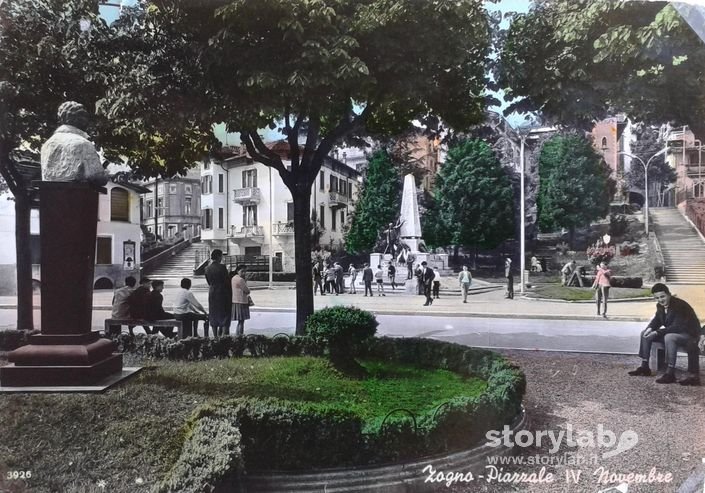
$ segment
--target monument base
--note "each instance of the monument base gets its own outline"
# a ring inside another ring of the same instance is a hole
[[[42,338],[33,339],[33,343],[19,348],[8,354],[8,360],[11,364],[0,368],[0,382],[3,387],[50,386],[77,386],[94,384],[112,373],[122,372],[122,354],[112,354],[116,347],[115,342],[105,339],[101,339],[85,344],[58,344],[53,339],[58,336],[52,336],[48,339]]]
[[[30,387],[40,385],[44,387],[69,386],[88,386],[96,383],[112,374],[117,374],[121,372],[123,367],[122,354],[114,354],[99,362],[91,365],[63,365],[59,366],[39,365],[22,365],[12,364],[0,368],[0,381],[3,388],[14,387]]]

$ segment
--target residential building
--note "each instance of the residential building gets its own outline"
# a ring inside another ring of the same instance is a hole
[[[142,224],[148,232],[156,234],[158,238],[172,243],[181,239],[190,239],[200,235],[201,221],[201,181],[199,168],[195,167],[187,171],[186,176],[178,176],[167,179],[152,179],[141,184],[149,191],[141,197]]]
[[[617,185],[613,202],[620,204],[634,202],[643,202],[643,189],[636,188],[630,191],[627,187],[625,176],[629,171],[631,166],[631,157],[627,155],[631,153],[635,138],[631,123],[623,114],[597,121],[592,130],[593,144],[597,152],[601,154],[611,170],[611,175]]]
[[[705,169],[703,159],[703,149],[702,142],[696,138],[692,131],[686,127],[667,130],[667,146],[668,150],[666,158],[671,167],[675,169],[677,177],[676,185],[675,202],[679,207],[684,207],[685,202],[689,199],[700,199],[705,197]]]
[[[141,259],[140,254],[140,225],[139,194],[147,190],[136,184],[122,181],[116,176],[106,184],[107,194],[100,194],[99,200],[94,281],[94,289],[109,289],[124,285],[124,278],[130,275],[139,277]],[[14,202],[8,200],[10,194],[0,195],[0,241],[2,245],[0,249],[0,295],[16,295],[16,263]],[[30,244],[33,278],[38,284],[41,279],[39,241],[39,210],[32,210],[30,222]]]
[[[219,248],[230,255],[244,255],[256,257],[273,255],[275,270],[294,272],[294,210],[292,197],[277,171],[253,160],[242,148],[232,148],[220,159],[209,159],[201,162],[202,214],[201,239],[212,248]],[[320,245],[338,247],[343,240],[344,228],[352,211],[359,187],[359,172],[332,157],[327,157],[311,189],[311,217],[318,222],[322,230]],[[286,167],[292,165],[288,157],[289,147],[285,141],[270,143],[268,147],[281,156]]]

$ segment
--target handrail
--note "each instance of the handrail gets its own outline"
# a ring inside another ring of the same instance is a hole
[[[168,258],[182,251],[192,244],[190,239],[180,242],[150,258],[141,262],[141,267],[143,270],[147,268],[151,268],[155,264],[159,264],[163,259]]]

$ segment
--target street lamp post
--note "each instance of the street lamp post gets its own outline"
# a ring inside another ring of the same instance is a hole
[[[666,152],[668,150],[665,148],[652,155],[646,163],[639,157],[630,153],[621,150],[618,154],[622,154],[637,160],[640,162],[644,169],[645,180],[644,201],[644,207],[645,229],[647,237],[649,233],[649,212],[648,189],[648,170],[651,163],[653,159]]]
[[[523,134],[521,135],[520,154],[520,270],[520,293],[524,295],[526,281],[525,276],[525,192],[525,143],[527,135]]]

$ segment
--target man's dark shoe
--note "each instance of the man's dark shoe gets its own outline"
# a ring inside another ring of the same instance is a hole
[[[676,381],[675,375],[671,373],[665,373],[665,374],[655,380],[656,383],[661,384],[666,384],[675,383]]]
[[[651,376],[652,374],[649,368],[641,366],[635,370],[631,371],[628,372],[628,375],[633,376]]]
[[[700,386],[700,378],[695,376],[690,376],[680,381],[679,380],[679,384],[685,386]]]

